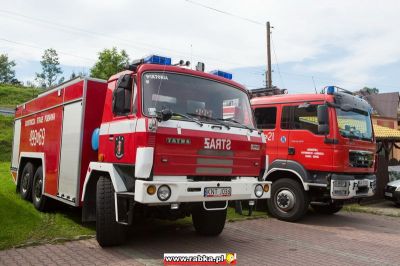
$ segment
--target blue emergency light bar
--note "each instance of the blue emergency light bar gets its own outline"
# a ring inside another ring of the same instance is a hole
[[[213,70],[215,71],[211,71],[210,73],[218,76],[223,77],[227,79],[232,80],[233,75],[230,73],[228,73],[223,71],[217,70]]]
[[[171,58],[155,55],[151,55],[143,59],[143,63],[155,64],[166,65],[171,65]]]
[[[327,86],[327,90],[326,88],[327,94],[332,95],[334,94],[335,90],[335,86]]]

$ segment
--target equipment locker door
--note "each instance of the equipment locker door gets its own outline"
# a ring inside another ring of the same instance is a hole
[[[63,124],[61,149],[60,164],[60,171],[58,187],[58,196],[75,203],[76,206],[79,202],[78,198],[78,189],[80,177],[80,166],[81,144],[82,102],[77,102],[64,106]]]

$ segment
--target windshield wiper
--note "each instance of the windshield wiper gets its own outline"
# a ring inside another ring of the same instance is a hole
[[[194,113],[186,113],[187,115],[199,117],[204,119],[208,119],[213,121],[220,125],[224,126],[228,129],[230,129],[230,126],[225,123],[222,123],[224,122],[218,119],[207,116]]]
[[[242,127],[247,129],[251,131],[249,132],[251,132],[256,129],[252,128],[251,128],[243,124],[232,118],[218,118],[218,120],[232,122],[241,126]]]
[[[175,116],[180,116],[189,120],[198,124],[198,125],[203,126],[203,123],[197,119],[196,119],[192,116],[191,115],[191,114],[186,115],[184,114],[173,112],[172,115]]]

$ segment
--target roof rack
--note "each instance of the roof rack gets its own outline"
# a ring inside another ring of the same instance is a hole
[[[250,90],[249,91],[251,98],[266,96],[269,96],[286,94],[288,93],[287,89],[281,89],[275,86],[271,88],[261,88]]]
[[[325,94],[333,94],[338,92],[342,92],[347,94],[354,95],[354,93],[350,91],[337,86],[332,86],[333,85],[329,86],[325,86],[322,90],[321,93],[323,94],[327,93]]]

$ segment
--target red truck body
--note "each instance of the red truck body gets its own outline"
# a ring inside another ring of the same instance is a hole
[[[261,180],[266,173],[265,136],[255,128],[247,90],[238,83],[220,76],[227,74],[218,70],[217,75],[171,65],[171,59],[157,56],[151,56],[130,65],[128,70],[116,74],[107,81],[89,78],[77,78],[60,85],[17,107],[15,119],[11,174],[23,199],[30,199],[38,210],[45,210],[48,197],[82,209],[82,221],[96,221],[97,241],[103,246],[120,244],[125,236],[125,225],[130,225],[135,217],[153,217],[174,219],[192,215],[196,231],[206,235],[218,235],[225,225],[226,210],[229,200],[253,200],[268,198],[270,182]],[[233,108],[236,112],[227,114],[227,110]]]
[[[370,107],[364,100],[350,94],[338,91],[324,94],[299,94],[256,97],[251,100],[258,127],[263,130],[267,140],[268,172],[265,179],[275,182],[284,178],[296,181],[303,193],[305,205],[296,210],[295,205],[289,206],[279,203],[280,196],[295,203],[296,193],[286,192],[295,190],[285,189],[285,185],[273,184],[273,189],[268,208],[280,219],[295,220],[303,216],[310,202],[313,207],[324,212],[334,212],[340,209],[344,200],[369,197],[374,194],[375,186],[375,142],[370,115]],[[326,107],[326,124],[321,126],[318,115],[320,107]],[[336,180],[344,181],[343,187],[335,187]],[[327,131],[319,132],[325,126]]]

